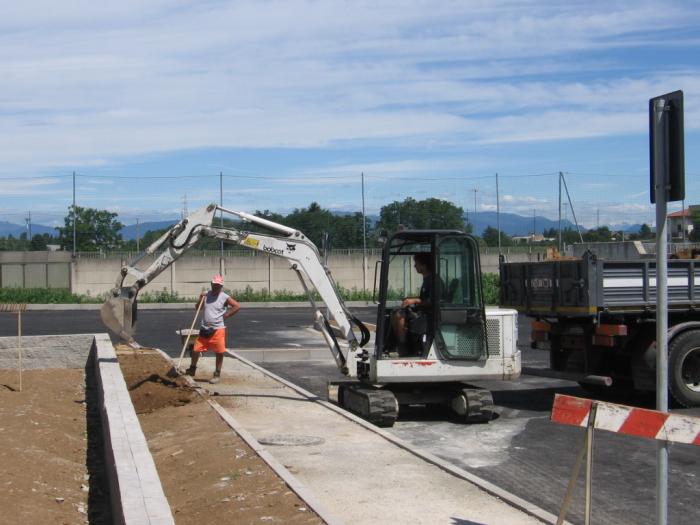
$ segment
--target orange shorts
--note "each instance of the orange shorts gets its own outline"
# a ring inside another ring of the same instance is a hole
[[[194,345],[193,351],[198,352],[205,352],[210,349],[215,353],[224,353],[226,350],[225,346],[226,332],[226,328],[218,328],[211,337],[206,337],[198,336]]]

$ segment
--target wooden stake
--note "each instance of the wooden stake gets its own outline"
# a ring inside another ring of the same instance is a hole
[[[189,331],[185,340],[184,341],[183,345],[176,368],[175,370],[179,372],[182,361],[184,356],[185,350],[189,342],[191,336],[191,332],[193,329],[200,311],[200,310],[206,299],[201,297]]]
[[[21,312],[21,308],[18,312],[18,357],[19,379],[19,391],[22,392],[22,337]]]

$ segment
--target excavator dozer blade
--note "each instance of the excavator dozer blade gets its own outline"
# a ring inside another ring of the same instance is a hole
[[[136,301],[123,295],[108,299],[102,306],[100,312],[102,321],[107,328],[127,342],[133,341],[134,328],[136,317]]]

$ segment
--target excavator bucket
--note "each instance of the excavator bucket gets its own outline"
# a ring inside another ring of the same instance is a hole
[[[129,288],[124,288],[120,296],[113,297],[109,299],[102,305],[100,313],[102,321],[107,328],[127,342],[132,342],[136,318],[137,307],[135,298],[130,297],[126,292]]]

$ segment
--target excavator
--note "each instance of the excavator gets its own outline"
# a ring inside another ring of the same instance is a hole
[[[458,230],[402,230],[384,239],[381,259],[375,268],[376,330],[373,350],[366,347],[372,338],[369,329],[346,307],[334,281],[316,246],[300,231],[249,213],[230,210],[211,203],[180,221],[123,268],[101,311],[102,322],[118,336],[134,345],[138,292],[202,239],[211,238],[286,259],[299,278],[314,310],[314,325],[322,334],[341,373],[349,379],[338,384],[338,405],[381,427],[392,427],[402,406],[420,405],[449,407],[461,422],[487,422],[495,416],[491,392],[468,382],[491,379],[512,380],[520,376],[522,356],[517,348],[517,311],[484,306],[478,245],[473,237]],[[403,297],[416,297],[424,284],[429,285],[434,299],[424,311],[407,315],[407,335],[399,347],[391,318],[400,307]],[[237,223],[256,225],[255,232],[213,224],[217,213],[234,216]],[[435,271],[423,277],[412,267],[416,254],[427,254]],[[153,256],[153,262],[142,270],[137,267],[148,256]],[[325,305],[316,304],[314,289]]]

